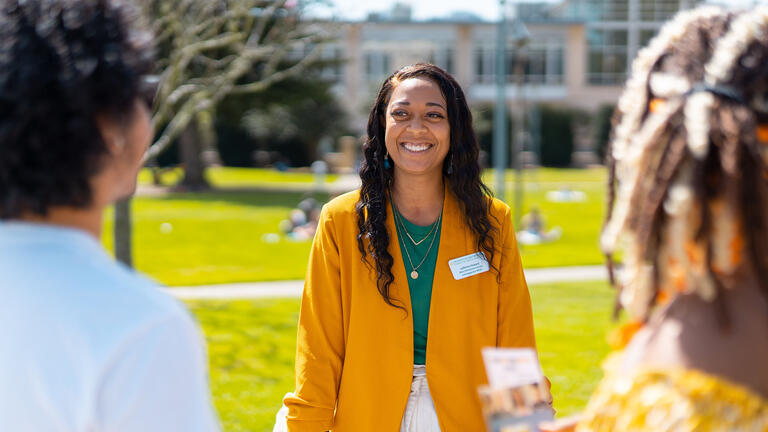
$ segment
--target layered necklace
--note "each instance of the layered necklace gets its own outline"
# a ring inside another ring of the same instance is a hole
[[[397,230],[405,233],[407,238],[415,247],[420,245],[426,240],[431,237],[431,240],[428,248],[418,265],[414,265],[413,261],[408,250],[408,246],[404,244],[404,249],[410,265],[412,269],[410,277],[415,280],[419,277],[418,269],[423,265],[429,255],[437,237],[436,232],[441,223],[442,217],[442,209],[437,220],[433,223],[429,232],[420,240],[416,241],[406,228],[403,216],[400,213],[397,209],[393,201],[392,200],[393,212]]]

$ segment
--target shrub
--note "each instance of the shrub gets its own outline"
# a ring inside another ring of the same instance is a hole
[[[612,124],[611,120],[615,109],[615,105],[602,105],[596,112],[593,117],[593,123],[595,151],[602,162],[605,160],[607,146],[610,139],[610,135]]]
[[[493,168],[494,164],[494,116],[495,116],[493,103],[473,106],[471,110],[473,117],[473,128],[477,137],[480,150],[485,152],[488,156],[487,165]],[[511,112],[507,111],[507,135],[508,145],[507,164],[508,168],[515,156],[511,154],[511,145],[513,136]]]
[[[567,167],[571,165],[574,143],[573,122],[577,115],[573,110],[551,106],[543,105],[539,108],[540,114],[540,161],[543,166],[556,167]]]
[[[218,123],[216,127],[218,149],[222,164],[226,166],[245,167],[250,167],[254,166],[253,153],[256,149],[256,144],[248,132],[244,128]]]

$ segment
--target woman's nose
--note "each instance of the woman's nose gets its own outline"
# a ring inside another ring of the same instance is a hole
[[[408,128],[409,130],[414,131],[421,132],[426,131],[426,128],[424,123],[420,118],[416,117],[409,123]]]

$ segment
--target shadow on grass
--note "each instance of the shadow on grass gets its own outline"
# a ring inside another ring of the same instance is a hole
[[[331,196],[327,193],[284,191],[267,191],[259,189],[245,188],[229,188],[225,189],[218,189],[202,192],[171,192],[167,194],[160,195],[147,198],[159,201],[186,201],[209,202],[224,202],[234,204],[259,207],[296,207],[302,199],[312,197],[321,203],[328,202]]]

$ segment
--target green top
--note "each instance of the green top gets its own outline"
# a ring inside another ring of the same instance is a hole
[[[393,205],[393,214],[397,231],[397,237],[400,244],[402,259],[404,263],[409,286],[412,308],[414,353],[414,365],[424,365],[426,360],[427,337],[432,288],[440,240],[441,226],[437,226],[434,232],[417,246],[408,237],[402,230],[399,220],[417,243],[431,232],[433,225],[421,226],[413,224],[400,215]],[[418,267],[418,276],[415,280],[411,276],[414,266]],[[410,254],[413,266],[406,255]],[[430,244],[434,237],[434,243],[430,248]],[[423,258],[424,262],[419,266]],[[428,251],[428,255],[424,258]]]

